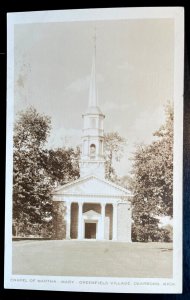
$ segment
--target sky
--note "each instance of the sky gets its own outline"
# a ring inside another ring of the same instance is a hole
[[[172,19],[137,19],[131,20],[46,23],[26,24],[16,24],[14,32],[14,51],[15,63],[14,68],[15,76],[14,111],[16,116],[18,112],[32,105],[36,108],[38,112],[43,113],[51,117],[52,123],[51,135],[48,141],[48,146],[53,148],[66,146],[75,146],[81,144],[82,122],[82,115],[86,110],[88,104],[91,68],[94,48],[94,31],[96,27],[96,71],[99,107],[105,115],[104,128],[105,132],[117,131],[127,142],[123,159],[115,165],[118,175],[123,176],[129,174],[131,167],[131,160],[132,154],[135,150],[135,145],[139,143],[150,143],[153,139],[152,133],[157,130],[164,121],[164,105],[169,101],[173,101],[174,49],[174,24]]]

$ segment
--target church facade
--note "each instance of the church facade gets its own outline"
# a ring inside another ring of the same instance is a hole
[[[99,108],[98,103],[96,85],[95,54],[92,65],[92,70],[90,84],[88,108],[83,115],[82,144],[81,158],[79,163],[80,169],[80,178],[72,182],[56,188],[52,193],[54,209],[54,220],[55,238],[59,239],[98,240],[107,240],[131,242],[131,199],[132,195],[130,191],[111,182],[105,179],[104,141],[104,115]]]

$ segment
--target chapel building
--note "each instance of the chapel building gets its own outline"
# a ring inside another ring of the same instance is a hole
[[[107,240],[131,242],[131,199],[132,195],[130,191],[113,183],[105,179],[104,139],[104,120],[105,116],[100,109],[98,105],[96,78],[96,64],[94,55],[93,59],[89,93],[89,98],[87,110],[83,115],[82,144],[81,156],[79,164],[80,168],[80,178],[72,182],[56,188],[53,192],[53,202],[55,210],[54,222],[55,238],[58,239],[97,240]]]

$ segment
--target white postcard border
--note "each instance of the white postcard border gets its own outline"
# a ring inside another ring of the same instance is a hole
[[[7,112],[7,130],[6,153],[6,192],[5,215],[5,288],[14,289],[28,289],[45,290],[103,292],[130,293],[178,293],[182,292],[182,193],[183,131],[183,88],[184,34],[184,11],[182,7],[147,8],[142,8],[85,9],[66,11],[52,11],[9,13],[7,19]],[[62,22],[125,19],[147,19],[149,18],[174,18],[175,22],[175,47],[174,78],[174,188],[174,242],[173,265],[173,279],[147,278],[122,278],[100,277],[80,277],[40,276],[18,275],[12,275],[12,192],[13,170],[13,119],[14,97],[14,24],[57,22]]]

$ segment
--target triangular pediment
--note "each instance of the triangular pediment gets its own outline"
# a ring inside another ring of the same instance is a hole
[[[93,210],[90,210],[88,211],[84,213],[83,212],[83,216],[90,219],[94,217],[99,217],[100,215],[100,214]]]
[[[113,195],[120,196],[130,196],[131,192],[126,189],[119,186],[107,180],[102,179],[95,176],[89,176],[85,178],[81,178],[72,182],[62,186],[56,189],[52,194],[57,195],[75,194],[78,195],[106,195],[115,196]]]

